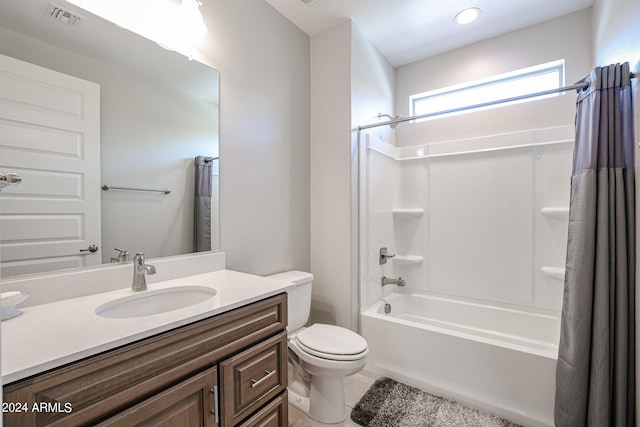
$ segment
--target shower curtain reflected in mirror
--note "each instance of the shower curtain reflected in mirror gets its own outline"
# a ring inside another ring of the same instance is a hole
[[[195,157],[195,186],[194,209],[194,252],[211,251],[211,221],[212,210],[211,212],[213,181],[212,166],[213,158],[202,156]]]
[[[635,199],[633,113],[631,94],[629,63],[596,68],[587,78],[588,87],[578,94],[576,118],[576,137],[572,178],[568,241],[560,343],[556,376],[555,421],[557,427],[594,426],[634,426],[635,413]]]

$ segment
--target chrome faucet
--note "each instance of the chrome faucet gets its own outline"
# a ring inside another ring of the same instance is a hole
[[[400,277],[397,279],[388,278],[383,276],[381,279],[381,286],[390,285],[405,286],[406,284],[404,280]]]
[[[117,257],[111,257],[110,262],[112,263],[116,263],[125,262],[129,261],[129,254],[127,250],[126,249],[114,248],[116,251],[120,251]]]
[[[132,291],[134,292],[143,291],[147,289],[146,278],[147,274],[155,274],[156,270],[155,266],[145,264],[145,260],[144,253],[136,253],[133,261],[134,269],[132,285]]]

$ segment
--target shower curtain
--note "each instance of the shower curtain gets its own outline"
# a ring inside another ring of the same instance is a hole
[[[213,179],[212,174],[212,159],[204,156],[199,156],[195,158],[195,186],[194,209],[194,251],[197,252],[211,250],[211,204]]]
[[[635,411],[635,213],[633,117],[629,63],[595,68],[586,80],[590,84],[577,95],[576,136],[572,175],[568,241],[559,352],[556,373],[555,422],[557,427],[570,426],[634,426]]]

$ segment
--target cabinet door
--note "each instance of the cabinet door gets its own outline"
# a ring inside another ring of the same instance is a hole
[[[198,374],[112,417],[96,425],[101,426],[140,426],[173,427],[178,426],[201,427],[218,427],[217,400],[217,369],[214,367]]]

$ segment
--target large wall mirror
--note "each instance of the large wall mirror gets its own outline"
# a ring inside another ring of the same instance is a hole
[[[216,70],[161,47],[155,43],[63,1],[27,0],[2,0],[0,6],[0,173],[17,172],[22,176],[22,184],[3,187],[0,192],[0,278],[117,261],[121,254],[116,248],[128,251],[131,258],[137,252],[144,252],[150,258],[219,249],[218,188],[219,74]],[[67,118],[60,116],[55,102],[60,102],[64,114],[82,117],[94,114],[99,122],[94,136],[66,127]],[[98,93],[97,112],[88,107],[91,97],[59,83],[68,77],[88,82],[89,92]],[[57,5],[70,9],[83,17],[79,25],[72,25],[67,17],[50,12]],[[196,182],[203,182],[202,175],[197,173],[196,157],[204,159],[207,182],[196,191]],[[75,171],[75,165],[91,157],[94,164],[82,172]],[[211,235],[208,244],[195,236],[194,230]],[[77,209],[80,200],[86,198],[86,207]],[[27,117],[31,113],[39,118],[33,123]]]

